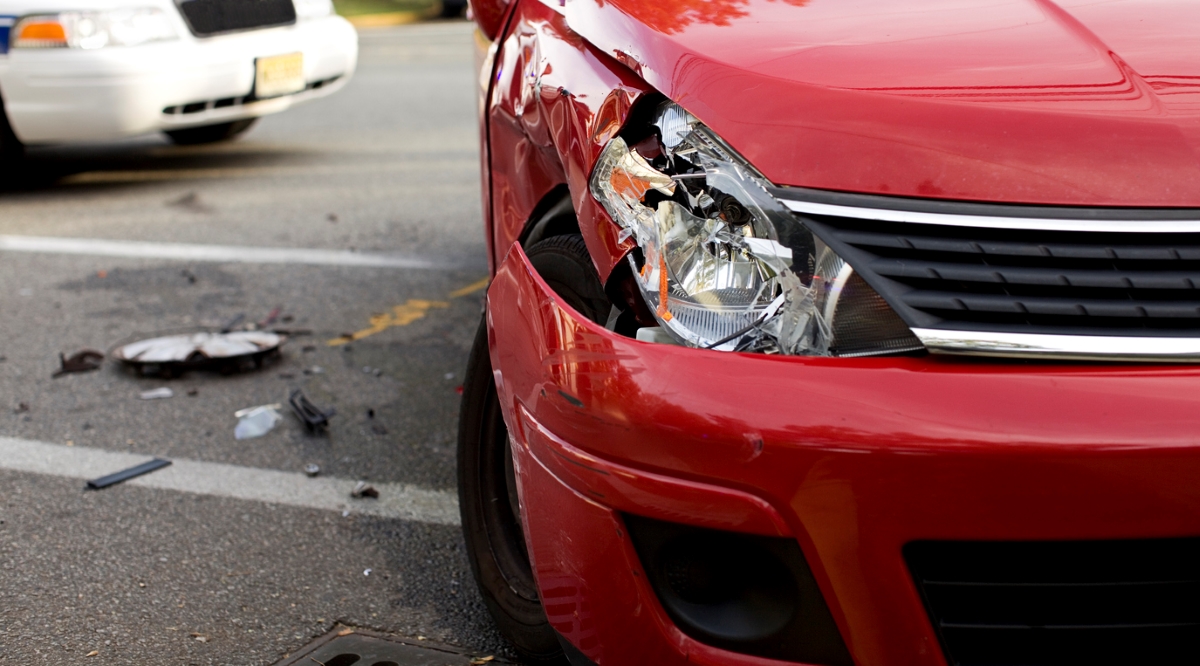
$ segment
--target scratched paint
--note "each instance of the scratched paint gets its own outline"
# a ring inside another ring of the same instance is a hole
[[[425,317],[429,310],[449,308],[448,301],[433,301],[421,299],[409,299],[405,304],[392,307],[392,311],[373,315],[369,319],[369,327],[328,340],[326,344],[331,347],[343,345],[375,335],[391,328],[406,326]],[[451,292],[447,297],[451,299],[466,296],[486,288],[490,278],[484,278],[476,282]]]

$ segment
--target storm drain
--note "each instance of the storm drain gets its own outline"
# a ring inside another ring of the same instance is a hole
[[[365,633],[355,630],[342,629],[320,638],[275,666],[462,666],[511,663],[488,655],[474,656],[438,646],[417,645],[415,641]]]

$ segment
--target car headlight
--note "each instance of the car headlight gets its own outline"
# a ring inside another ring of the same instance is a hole
[[[633,238],[642,252],[630,254],[634,278],[660,325],[687,345],[721,350],[828,356],[860,356],[918,350],[923,346],[882,298],[793,214],[767,192],[765,178],[694,117],[674,103],[661,105],[645,136],[616,137],[607,144],[593,172],[590,191],[622,228],[618,239]]]
[[[27,16],[18,21],[12,30],[11,47],[16,48],[68,48],[95,49],[110,46],[134,46],[151,42],[178,39],[178,32],[170,17],[159,8],[131,8],[96,12],[65,12],[56,14]]]
[[[298,19],[307,19],[320,18],[331,15],[334,10],[332,0],[293,0],[293,2]]]

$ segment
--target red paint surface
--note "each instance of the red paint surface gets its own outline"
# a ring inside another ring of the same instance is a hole
[[[509,32],[500,45],[496,75],[489,106],[491,178],[491,256],[497,265],[532,220],[540,202],[558,186],[568,184],[583,235],[603,280],[632,244],[617,242],[617,229],[587,191],[592,166],[609,139],[618,132],[632,103],[649,88],[623,67],[588,44],[566,26],[565,18],[553,8],[535,1],[519,4]]]
[[[900,358],[834,359],[740,355],[643,343],[606,332],[558,302],[515,247],[495,278],[488,295],[492,358],[508,423],[518,423],[516,409],[526,410],[546,431],[597,460],[629,470],[737,490],[766,500],[785,520],[800,543],[858,665],[942,664],[937,642],[901,557],[901,546],[916,539],[1094,539],[1200,535],[1200,403],[1200,368],[1172,367],[1032,365]],[[594,587],[583,593],[593,609],[588,629],[606,649],[625,640],[619,632],[631,631],[626,587],[639,583],[629,565],[606,550],[617,548],[611,509],[573,479],[551,475],[522,478],[539,580],[573,575]],[[746,445],[748,436],[764,441],[757,456]],[[560,496],[552,505],[533,498],[530,492]],[[672,645],[669,630],[654,629],[662,643]],[[574,515],[568,497],[592,518]],[[615,659],[601,664],[648,663]]]
[[[890,0],[572,0],[565,4],[569,25],[599,49],[628,64],[650,84],[692,111],[777,184],[882,194],[991,201],[1099,206],[1200,206],[1200,62],[1194,42],[1200,33],[1200,5],[1190,0],[1118,0],[1102,3],[1076,0],[921,0],[913,3]]]
[[[657,89],[690,109],[776,183],[867,193],[1003,202],[1109,206],[1200,206],[1200,55],[1200,4],[1179,0],[919,0],[662,0],[519,0],[500,42],[485,107],[485,208],[495,277],[487,299],[492,358],[507,422],[518,441],[514,451],[532,558],[549,618],[555,627],[602,666],[633,664],[771,664],[698,644],[673,627],[649,589],[621,524],[620,511],[756,533],[791,533],[800,544],[858,665],[942,665],[943,657],[900,553],[903,544],[916,539],[1101,539],[1200,535],[1200,369],[1180,366],[1062,366],[917,358],[839,359],[739,355],[642,343],[608,333],[558,303],[513,244],[547,195],[566,185],[602,279],[628,247],[586,189],[592,163],[640,96]]]

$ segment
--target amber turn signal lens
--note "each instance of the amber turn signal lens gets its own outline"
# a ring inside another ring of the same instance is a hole
[[[20,23],[16,31],[16,36],[12,43],[16,47],[33,48],[64,47],[68,45],[66,30],[61,23],[51,20],[42,19],[40,20],[27,20]]]

